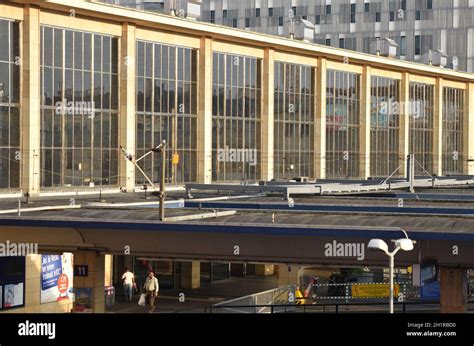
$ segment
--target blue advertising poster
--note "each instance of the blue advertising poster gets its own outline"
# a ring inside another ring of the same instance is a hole
[[[41,292],[41,304],[67,299],[73,299],[73,254],[69,253],[65,253],[61,255],[42,255]]]
[[[57,286],[57,282],[59,277],[62,273],[62,264],[60,255],[42,255],[42,290],[44,291],[56,286]]]
[[[438,279],[438,272],[436,263],[422,263],[420,273],[421,278],[420,297],[425,300],[440,300],[440,283]]]

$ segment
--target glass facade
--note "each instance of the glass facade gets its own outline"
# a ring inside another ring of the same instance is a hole
[[[374,177],[387,177],[393,173],[400,164],[399,149],[399,93],[400,83],[398,80],[373,76],[371,79],[371,94],[370,155],[370,175]],[[402,171],[396,171],[395,176],[403,175]]]
[[[0,189],[18,188],[20,183],[20,65],[19,24],[12,21],[0,20]]]
[[[463,163],[466,159],[463,152],[463,132],[464,110],[464,90],[452,88],[443,88],[443,110],[442,114],[443,142],[442,141],[443,154],[442,171],[443,175],[450,174],[463,174]]]
[[[41,187],[98,186],[117,185],[118,181],[118,39],[112,37],[85,32],[42,26],[41,31]]]
[[[259,180],[261,176],[261,60],[253,58],[222,53],[213,53],[213,111],[213,130],[212,134],[213,150],[213,168],[212,177],[213,181],[236,181]]]
[[[137,41],[137,59],[136,144],[136,154],[139,158],[166,139],[168,146],[166,162],[166,183],[196,182],[197,172],[197,50],[141,41]],[[152,153],[138,163],[150,179],[154,182],[159,182],[161,174],[161,153]],[[136,169],[136,184],[145,184],[147,179]]]
[[[410,154],[414,154],[417,162],[415,170],[416,174],[426,175],[426,172],[433,174],[433,137],[434,115],[434,90],[433,85],[411,82],[409,89],[410,106],[409,109],[409,144]]]
[[[359,176],[359,164],[360,160],[359,156],[360,130],[360,75],[341,71],[328,70],[327,74],[326,125],[326,178],[355,178]]]
[[[306,176],[307,177],[314,177],[314,84],[313,67],[279,62],[275,62],[274,91],[274,175],[275,179],[281,179]]]

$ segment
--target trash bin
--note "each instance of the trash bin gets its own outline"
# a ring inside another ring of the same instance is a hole
[[[110,308],[114,306],[115,302],[115,287],[113,286],[108,286],[110,287],[105,287],[105,304],[106,308]]]

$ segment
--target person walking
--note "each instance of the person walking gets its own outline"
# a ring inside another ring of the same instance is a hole
[[[127,302],[132,302],[133,292],[133,288],[135,284],[135,278],[133,273],[129,271],[129,268],[125,268],[125,271],[122,277],[125,296]]]
[[[158,294],[159,290],[159,284],[158,279],[153,275],[155,274],[151,271],[150,271],[144,285],[144,289],[146,296],[146,301],[148,304],[149,312],[153,314],[155,307],[155,300]]]

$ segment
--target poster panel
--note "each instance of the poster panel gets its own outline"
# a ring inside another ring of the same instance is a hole
[[[41,304],[67,299],[73,299],[73,253],[65,253],[61,255],[42,255],[42,262],[41,285]]]

